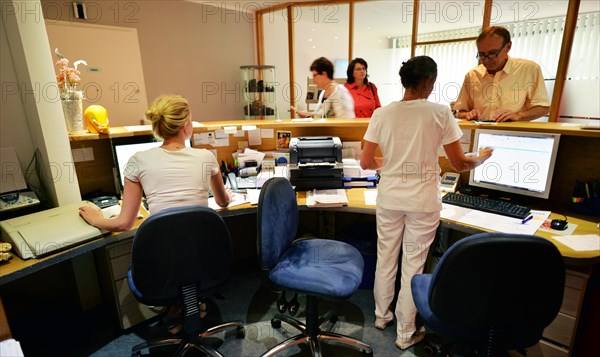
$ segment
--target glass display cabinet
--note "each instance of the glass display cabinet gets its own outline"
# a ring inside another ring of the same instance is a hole
[[[275,86],[276,82],[275,71],[275,66],[265,65],[249,65],[240,67],[241,73],[242,94],[244,115],[244,119],[278,119],[276,103],[276,97]]]

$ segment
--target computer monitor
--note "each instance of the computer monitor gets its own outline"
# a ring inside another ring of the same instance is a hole
[[[134,137],[118,138],[112,139],[112,143],[116,176],[118,179],[121,193],[124,187],[124,180],[125,168],[130,158],[137,152],[142,151],[161,146],[164,142],[158,141],[152,136],[136,136]],[[185,145],[187,147],[191,147],[191,140],[186,140]]]
[[[470,172],[469,185],[510,193],[547,199],[549,196],[559,142],[560,134],[519,131],[493,130],[487,129],[476,129],[474,138],[473,151],[478,151],[479,148],[492,147],[494,151],[490,159]]]

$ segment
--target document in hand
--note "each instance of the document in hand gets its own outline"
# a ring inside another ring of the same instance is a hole
[[[346,193],[344,189],[330,189],[328,190],[313,190],[307,192],[307,196],[306,203],[308,207],[340,207],[348,205],[348,201]]]

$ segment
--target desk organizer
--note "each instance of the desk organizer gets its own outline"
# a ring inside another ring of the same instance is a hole
[[[591,216],[600,216],[600,179],[595,181],[577,181],[572,196],[572,201],[571,203],[573,212]]]

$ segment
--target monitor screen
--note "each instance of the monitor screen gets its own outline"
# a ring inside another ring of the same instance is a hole
[[[471,170],[469,184],[473,186],[486,188],[499,191],[548,199],[553,175],[560,134],[480,129],[476,129],[474,138],[473,151],[478,151],[479,148],[492,147],[494,151],[491,158],[473,170]]]
[[[137,136],[135,137],[119,138],[113,139],[112,143],[116,173],[119,183],[121,192],[123,190],[124,184],[124,180],[125,168],[131,156],[137,152],[142,151],[161,146],[163,142],[162,141],[158,141],[152,136]],[[191,141],[187,139],[185,143],[187,147],[191,147]]]

